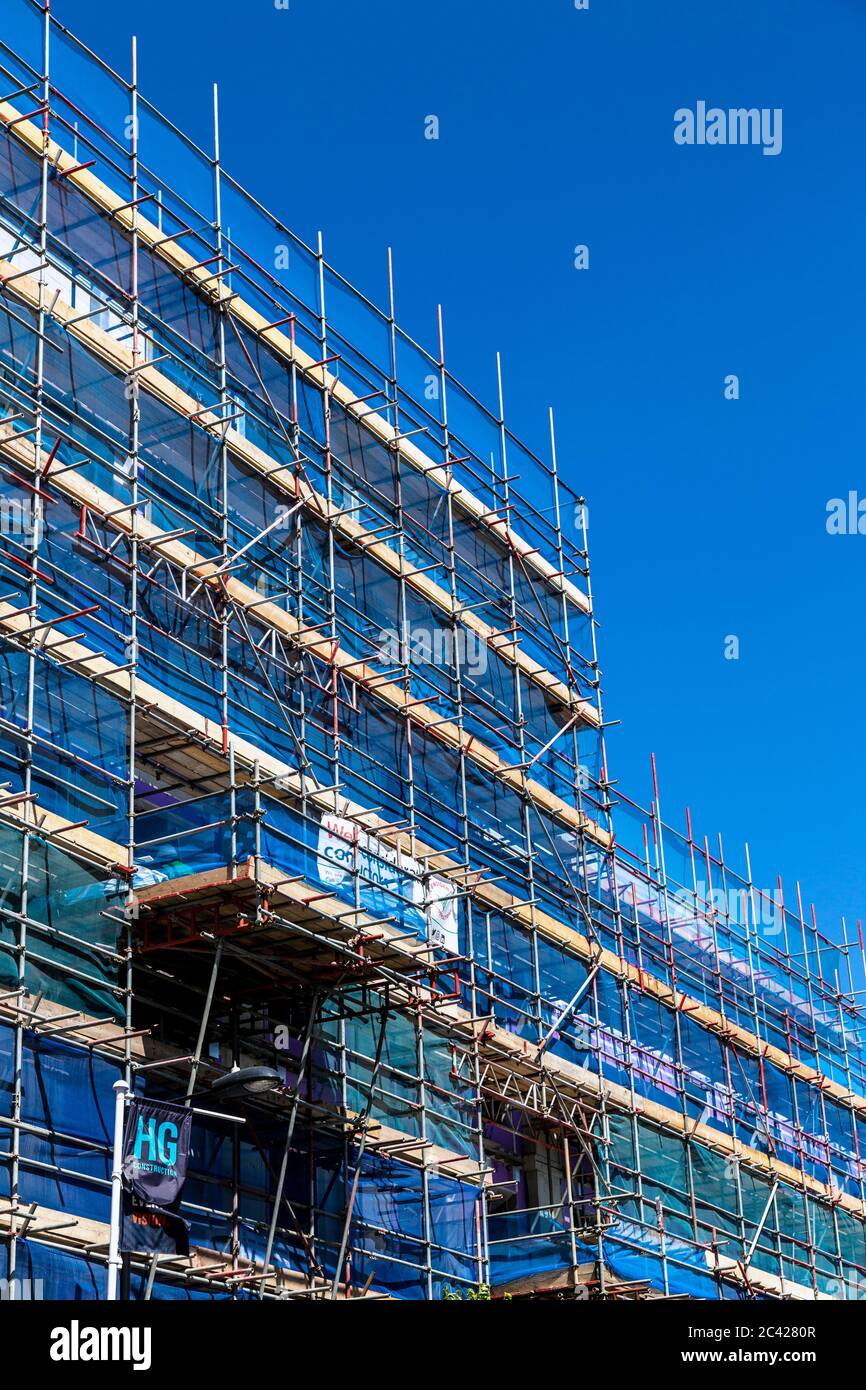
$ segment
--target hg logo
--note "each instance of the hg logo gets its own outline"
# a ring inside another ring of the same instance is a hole
[[[145,1125],[144,1117],[139,1116],[134,1146],[134,1158],[137,1164],[158,1163],[172,1169],[176,1162],[179,1133],[176,1123],[167,1120],[157,1125],[156,1119],[150,1118]],[[145,1159],[145,1148],[148,1152]]]

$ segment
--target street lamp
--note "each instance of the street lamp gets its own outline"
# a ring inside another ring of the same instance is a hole
[[[205,1095],[216,1099],[237,1098],[265,1093],[274,1090],[282,1084],[281,1076],[275,1069],[265,1066],[252,1066],[243,1068],[235,1068],[213,1082],[207,1089]]]
[[[125,1080],[119,1079],[114,1083],[115,1105],[111,1189],[110,1234],[106,1298],[110,1301],[117,1300],[119,1276],[121,1268],[120,1239],[122,1196],[122,1165],[125,1107],[132,1098]],[[242,1068],[236,1067],[197,1095],[195,1099],[213,1097],[217,1102],[230,1099],[241,1100],[273,1091],[282,1084],[282,1078],[275,1069],[263,1065]],[[206,1110],[190,1105],[194,1096],[188,1096],[185,1101],[194,1114],[230,1120],[243,1124],[243,1118]]]

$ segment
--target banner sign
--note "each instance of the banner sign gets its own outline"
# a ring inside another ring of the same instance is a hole
[[[420,862],[359,827],[352,820],[334,813],[325,813],[320,824],[318,847],[318,870],[321,881],[352,901],[356,874],[361,907],[375,917],[391,917],[404,929],[414,931],[433,946],[456,955],[458,951],[458,902],[452,884],[443,876],[426,874]]]
[[[122,1163],[123,1184],[122,1219],[120,1248],[125,1253],[158,1253],[178,1256],[189,1254],[188,1224],[171,1208],[178,1204],[186,1177],[190,1152],[192,1113],[190,1108],[162,1101],[133,1097],[129,1103],[125,1127]]]
[[[121,1253],[138,1254],[162,1254],[176,1256],[189,1256],[189,1229],[187,1224],[177,1213],[141,1206],[129,1192],[123,1195],[120,1247]]]
[[[192,1113],[189,1108],[161,1101],[134,1097],[129,1103],[125,1130],[122,1168],[125,1187],[143,1204],[164,1208],[170,1206],[179,1198],[186,1176],[189,1157]]]

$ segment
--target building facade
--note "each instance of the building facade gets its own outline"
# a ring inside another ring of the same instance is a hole
[[[608,784],[584,504],[558,476],[554,436],[542,459],[508,430],[503,397],[489,410],[447,371],[442,340],[430,353],[400,329],[393,301],[376,308],[238,184],[220,160],[216,103],[213,147],[206,153],[145,100],[135,73],[116,74],[33,0],[6,0],[0,111],[0,580],[0,1224],[11,1296],[105,1297],[114,1081],[150,1097],[197,1101],[234,1067],[269,1066],[280,1082],[245,1102],[244,1125],[198,1117],[182,1213],[190,1228],[190,1255],[131,1258],[124,1291],[129,1298],[439,1298],[478,1289],[529,1297],[857,1298],[866,1271],[863,1029],[856,1001],[863,946],[819,932],[813,917],[664,815],[654,772],[647,806]]]

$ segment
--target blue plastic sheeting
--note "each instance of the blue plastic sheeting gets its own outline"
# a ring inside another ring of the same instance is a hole
[[[427,1084],[426,1136],[429,1141],[452,1153],[470,1156],[477,1154],[477,1110],[471,1078],[455,1075],[453,1046],[447,1037],[425,1028],[423,1037],[424,1047],[424,1079]]]
[[[761,1071],[756,1060],[734,1050],[684,1012],[677,1014],[652,996],[632,989],[628,996],[628,1020],[621,986],[607,971],[599,973],[593,989],[552,1037],[549,1046],[555,1054],[603,1073],[608,1079],[633,1088],[638,1095],[679,1111],[683,1102],[690,1117],[725,1134],[733,1134],[750,1146],[768,1152],[770,1143],[776,1157],[799,1167],[801,1146],[807,1171],[822,1181],[832,1181],[856,1197],[863,1193],[858,1149],[863,1153],[866,1125],[815,1087],[786,1076],[767,1063]],[[549,1029],[585,979],[585,967],[539,939],[538,952],[542,1023]],[[499,963],[510,979],[521,978],[521,989],[532,991],[529,963],[520,968],[519,933],[516,949]],[[497,1016],[506,1017],[517,987],[493,980]]]
[[[28,889],[29,924],[24,982],[33,994],[42,991],[49,1000],[99,1016],[109,1015],[119,1021],[125,1014],[118,987],[118,963],[115,954],[119,923],[107,914],[120,908],[127,885],[75,859],[53,845],[32,837],[30,841]],[[5,880],[1,906],[11,912],[20,910],[22,836],[8,826],[0,829],[0,866]],[[19,941],[19,923],[0,912],[0,948],[0,984],[11,987],[18,984],[17,961],[12,951]]]
[[[662,1238],[659,1232],[626,1222],[619,1222],[603,1238],[603,1255],[605,1264],[618,1278],[628,1281],[647,1281],[653,1288],[698,1299],[717,1300],[720,1296],[718,1280],[709,1272],[704,1250],[670,1237],[664,1237],[664,1257],[662,1253]],[[667,1287],[665,1283],[665,1261],[667,1272]]]
[[[91,828],[105,834],[104,823],[120,814],[126,795],[128,723],[127,706],[87,679],[38,657],[34,665],[34,702],[32,791],[38,795],[40,806],[72,821],[87,820]],[[9,731],[4,735],[2,757],[3,779],[11,781],[13,791],[23,788],[28,744],[25,735],[28,713],[28,654],[0,642],[0,716],[22,733],[17,737]]]
[[[211,1291],[207,1289],[190,1287],[184,1282],[174,1282],[157,1278],[154,1282],[150,1296],[153,1301],[216,1302],[246,1301],[252,1295],[247,1291],[240,1291],[236,1299],[229,1293],[216,1287]],[[144,1301],[148,1278],[148,1274],[132,1272],[130,1283],[130,1301]]]
[[[24,1203],[35,1201],[58,1210],[107,1222],[110,1203],[110,1144],[114,1105],[113,1084],[122,1074],[122,1069],[87,1050],[25,1034],[22,1085],[23,1099],[22,1120],[49,1135],[21,1130],[20,1196]],[[12,1029],[0,1026],[0,1102],[6,1115],[11,1113],[13,1078]]]
[[[14,1079],[14,1031],[7,1027],[0,1027],[0,1110],[4,1116],[11,1116],[12,1112]],[[3,1195],[7,1195],[9,1190],[9,1175],[4,1156],[11,1151],[12,1128],[4,1124],[0,1126],[0,1180]]]
[[[195,1184],[185,1196],[180,1211],[189,1228],[190,1245],[231,1256],[234,1242],[233,1220],[230,1212],[231,1188],[228,1179],[224,1186],[216,1189],[210,1184]],[[267,1230],[272,1208],[266,1197],[254,1198],[242,1194],[242,1213],[238,1220],[238,1254],[240,1259],[263,1262],[267,1244]],[[307,1259],[302,1240],[283,1233],[277,1234],[271,1254],[272,1263],[278,1267],[296,1271],[307,1270]],[[207,1201],[222,1200],[226,1206],[225,1214],[209,1214],[195,1211],[190,1199],[200,1194]],[[285,1208],[280,1219],[285,1222],[288,1218]],[[245,1214],[253,1207],[257,1208],[253,1215]]]
[[[724,982],[724,1009],[728,1018],[808,1063],[844,1085],[850,1084],[845,1061],[855,1058],[864,1061],[864,1039],[839,1012],[835,999],[822,998],[817,979],[832,980],[836,964],[843,979],[846,967],[840,949],[822,938],[820,961],[810,955],[811,987],[803,966],[794,967],[784,948],[785,930],[799,941],[802,929],[797,919],[783,909],[777,893],[754,889],[727,868],[722,883],[720,869],[668,826],[662,828],[668,888],[653,881],[654,871],[645,861],[645,834],[652,824],[649,815],[631,804],[618,803],[615,816],[620,852],[615,885],[607,862],[594,889],[601,901],[612,908],[618,896],[625,921],[636,918],[642,930],[645,969],[671,983],[671,965],[660,943],[670,938],[679,988],[716,1008],[720,1005],[719,972]]]
[[[858,1154],[866,1152],[866,1123],[813,1086],[787,1076],[766,1062],[761,1070],[755,1060],[733,1049],[683,1011],[677,1014],[653,996],[631,989],[628,996],[628,1018],[622,989],[610,972],[602,971],[569,1015],[562,1017],[587,977],[584,963],[540,936],[535,943],[539,982],[536,989],[531,935],[507,919],[474,912],[471,947],[476,963],[476,988],[487,995],[499,1026],[535,1041],[550,1031],[550,1051],[634,1090],[636,1094],[679,1111],[683,1106],[691,1118],[766,1152],[771,1141],[775,1156],[798,1167],[802,1148],[807,1171],[820,1180],[834,1182],[851,1195],[861,1196],[863,1180]]]
[[[303,519],[302,543],[305,595],[320,593],[319,603],[325,614],[332,574],[337,603],[336,616],[342,647],[355,657],[391,667],[405,658],[409,663],[413,694],[446,713],[456,698],[457,663],[454,652],[459,649],[466,728],[511,761],[518,755],[517,743],[507,737],[502,721],[516,721],[518,673],[472,632],[458,625],[454,630],[444,614],[410,587],[401,602],[399,580],[375,561],[374,556],[337,541],[332,556],[326,531],[311,519]],[[539,752],[534,775],[554,786],[553,767],[560,766],[564,792],[574,780],[573,738],[554,744],[555,735],[569,717],[562,706],[533,683],[521,678],[523,712],[534,753]],[[259,558],[256,546],[246,552],[248,561]],[[268,542],[277,534],[285,538],[286,532],[271,532]],[[263,541],[263,564],[269,561]],[[278,564],[285,569],[284,555]]]
[[[386,1256],[393,1252],[423,1265],[423,1253],[405,1237],[421,1238],[423,1205],[421,1173],[405,1166],[398,1170],[391,1164],[374,1162],[361,1176],[357,1217],[357,1233],[353,1230],[353,1244],[364,1247],[364,1255],[355,1254],[356,1276],[364,1280],[373,1271],[375,1287],[383,1278],[382,1271],[377,1268],[379,1251]],[[434,1270],[440,1275],[458,1280],[476,1281],[478,1265],[475,1259],[476,1227],[476,1205],[481,1199],[479,1189],[452,1179],[429,1175],[428,1182],[432,1248],[431,1259]]]
[[[423,907],[423,880],[410,863],[396,864],[387,846],[362,832],[357,847],[328,821],[308,820],[289,804],[262,794],[264,817],[261,823],[260,846],[263,861],[289,874],[301,874],[309,883],[321,886],[348,903],[355,903],[357,891],[359,905],[376,918],[386,917],[401,928],[427,938],[429,909]],[[232,802],[229,793],[218,793],[191,802],[154,808],[137,816],[137,863],[140,883],[152,883],[230,865],[233,848],[236,863],[244,861],[255,853],[254,797],[252,791],[240,791],[235,798],[236,821],[232,845]],[[435,881],[430,892],[434,899],[438,890]],[[459,917],[456,903],[451,912]]]
[[[252,412],[245,422],[248,435],[274,456],[284,458],[289,465],[295,462],[286,439],[286,431],[292,419],[293,407],[290,385],[292,367],[256,334],[251,333],[242,323],[234,321],[235,332],[227,336],[225,344],[226,360],[232,374],[232,395],[242,404],[248,400]],[[324,442],[325,432],[322,392],[298,375],[294,386],[298,422],[303,435]],[[246,353],[257,366],[254,372]],[[267,388],[267,399],[261,385],[262,380]],[[243,340],[246,351],[241,347],[239,339]]]
[[[129,611],[131,594],[130,544],[126,537],[111,532],[112,553],[110,557],[100,547],[98,528],[94,533],[82,527],[80,511],[58,491],[51,506],[46,509],[39,555],[39,569],[52,576],[54,583],[40,591],[40,617],[64,616],[75,609],[74,630],[82,634],[82,642],[93,650],[102,652],[112,661],[123,666],[128,659],[127,645],[131,623]],[[97,613],[86,612],[97,604]]]
[[[158,807],[140,814],[136,821],[136,863],[142,884],[158,882],[204,871],[227,867],[232,861],[232,799],[230,794],[221,792],[192,801]],[[234,805],[239,819],[235,827],[236,861],[242,862],[254,854],[255,840],[253,819],[254,795],[249,790],[237,793]]]
[[[181,700],[197,690],[196,707],[219,716],[219,682],[213,664],[220,659],[220,631],[203,591],[197,605],[179,600],[168,581],[159,576],[140,593],[139,662],[142,675]],[[153,521],[168,530],[176,528],[183,508],[187,520],[199,520],[202,532],[195,545],[207,554],[206,534],[218,532],[215,455],[213,442],[191,422],[181,421],[162,404],[145,395],[142,400],[140,436],[144,492],[153,491]],[[333,573],[340,636],[347,649],[368,657],[386,623],[395,621],[399,607],[394,579],[368,555],[338,547]],[[81,425],[88,418],[107,430],[116,421],[126,421],[121,382],[76,344],[66,343],[59,362],[53,364],[53,390]],[[516,706],[513,671],[467,630],[461,628],[462,665],[467,678],[466,707],[468,726],[481,736],[496,741],[497,711],[513,719]],[[443,616],[410,590],[407,615],[414,664],[439,691],[443,707],[454,702],[453,671],[449,678],[444,661],[423,661],[424,642],[434,643],[446,633]],[[525,702],[532,737],[534,719],[538,728],[539,776],[561,763],[564,791],[572,778],[569,764],[562,761],[567,744],[546,748],[561,721],[527,685]],[[388,451],[355,425],[349,427],[360,435],[359,460],[368,462],[381,452],[386,475],[396,466]],[[561,623],[562,597],[542,592],[527,588],[525,597],[534,610],[549,607],[556,623]],[[500,566],[507,565],[507,553],[498,541],[492,541]],[[562,663],[556,643],[550,653],[554,666]],[[171,487],[173,478],[183,478],[184,492]],[[315,555],[315,546],[305,539],[305,555]],[[351,623],[359,621],[365,630],[353,635]],[[25,349],[10,340],[11,356]],[[591,764],[597,765],[597,751],[588,753]],[[276,453],[274,439],[261,439]],[[247,564],[258,558],[254,550],[247,554]],[[275,572],[275,563],[268,554],[264,559]],[[122,431],[117,436],[118,452],[123,446]],[[477,544],[488,544],[488,538],[477,537]],[[116,630],[122,625],[115,620],[108,628]],[[197,464],[189,464],[189,458],[201,456]],[[169,498],[177,492],[177,509]],[[330,571],[321,577],[330,586]],[[129,583],[121,570],[120,583]]]
[[[418,1035],[414,1022],[399,1014],[394,1014],[388,1021],[381,1049],[379,1073],[373,1095],[371,1114],[374,1119],[392,1125],[408,1136],[420,1135],[420,1083],[414,1079],[418,1071]],[[367,1015],[339,1021],[335,1019],[323,1024],[323,1033],[334,1040],[333,1049],[327,1040],[317,1051],[316,1060],[319,1067],[336,1072],[338,1068],[338,1042],[342,1028],[347,1057],[347,1087],[346,1104],[350,1110],[363,1111],[368,1103],[373,1062],[379,1040],[380,1022],[377,1017]]]
[[[140,395],[141,420],[140,427],[139,475],[142,491],[151,503],[151,516],[154,524],[167,531],[183,524],[198,523],[194,544],[199,553],[210,554],[218,550],[220,493],[219,445],[207,431],[193,421],[185,420],[163,402],[142,391]]]
[[[621,1115],[608,1117],[610,1178],[612,1188],[633,1187],[635,1169],[640,1168],[642,1201],[637,1196],[618,1200],[619,1220],[650,1232],[641,1242],[645,1245],[658,1241],[656,1201],[664,1202],[666,1239],[684,1238],[687,1244],[694,1240],[694,1221],[698,1223],[699,1241],[707,1245],[720,1238],[724,1254],[737,1257],[762,1225],[760,1240],[749,1261],[756,1268],[801,1284],[811,1285],[813,1275],[805,1263],[807,1246],[816,1250],[816,1275],[819,1285],[832,1292],[840,1280],[840,1260],[843,1279],[855,1282],[866,1263],[866,1236],[862,1222],[839,1206],[833,1208],[784,1185],[779,1188],[769,1214],[765,1216],[771,1190],[769,1181],[741,1164],[738,1183],[732,1187],[728,1159],[691,1139],[688,1146],[695,1197],[691,1201],[685,1142],[643,1123],[639,1123],[639,1157],[635,1150],[630,1121]]]
[[[45,353],[45,393],[58,410],[72,415],[75,420],[74,434],[80,439],[82,430],[90,427],[112,440],[119,456],[123,457],[129,446],[129,407],[124,379],[87,350],[49,315],[43,330],[58,350]]]
[[[683,1241],[666,1236],[667,1287],[661,1251],[661,1234],[629,1222],[617,1222],[603,1235],[602,1258],[608,1270],[623,1281],[642,1281],[659,1290],[700,1299],[715,1300],[727,1295],[720,1294],[718,1282],[708,1269],[704,1251]],[[543,1276],[571,1266],[572,1246],[567,1226],[549,1212],[507,1214],[490,1219],[490,1241],[491,1283],[503,1285],[528,1276]],[[598,1247],[576,1240],[575,1256],[577,1264],[595,1264],[598,1260]]]
[[[4,195],[25,214],[36,215],[40,196],[39,162],[29,155],[21,142],[13,138],[12,132],[7,128],[0,139],[0,185],[4,190]],[[31,51],[34,55],[40,51],[38,40]],[[7,14],[7,24],[13,24],[13,14]],[[19,12],[14,18],[20,22],[22,17]],[[17,51],[23,53],[25,49],[23,44]],[[8,31],[5,41],[10,42]]]
[[[470,1081],[454,1076],[452,1047],[447,1037],[425,1028],[423,1032],[423,1080],[427,1086],[426,1139],[452,1154],[466,1157],[476,1151],[475,1108]],[[410,1136],[420,1135],[420,1083],[414,1080],[419,1068],[418,1036],[414,1022],[398,1014],[388,1020],[371,1112],[374,1118]],[[363,1110],[368,1101],[373,1058],[378,1044],[378,1020],[369,1017],[344,1020],[345,1044],[349,1058],[346,1103],[350,1109]],[[320,1068],[337,1070],[337,1051],[329,1056],[328,1044],[316,1055]],[[339,1035],[336,1022],[325,1031]]]
[[[104,1300],[106,1296],[107,1271],[105,1266],[92,1263],[80,1256],[41,1244],[31,1240],[19,1242],[17,1249],[17,1278],[30,1281],[31,1292],[43,1300],[85,1301]]]
[[[427,1298],[425,1274],[423,1176],[420,1170],[399,1162],[368,1155],[364,1157],[351,1227],[352,1281],[357,1287],[372,1276],[371,1288],[402,1298]],[[432,1267],[436,1285],[479,1282],[476,1258],[476,1208],[483,1195],[478,1187],[429,1172],[428,1183]],[[345,1183],[341,1180],[332,1185],[326,1210],[320,1212],[318,1230],[329,1243],[320,1255],[327,1270],[333,1272],[342,1227],[346,1196]],[[319,1171],[323,1200],[331,1175],[324,1167]]]
[[[503,1284],[532,1275],[536,1276],[571,1267],[572,1247],[570,1234],[564,1222],[548,1211],[507,1213],[490,1216],[488,1228],[491,1284]],[[597,1248],[575,1241],[577,1263],[592,1263],[597,1260]]]
[[[565,639],[565,609],[567,605],[569,638],[573,647],[576,643],[587,658],[591,658],[591,632],[586,615],[551,589],[534,573],[530,579],[519,564],[514,564],[506,546],[485,527],[467,517],[455,508],[453,528],[457,567],[457,589],[459,600],[473,606],[481,602],[486,606],[487,620],[492,626],[507,628],[511,620],[509,608],[512,579],[522,629],[521,640],[524,649],[547,669],[564,681],[569,677]]]
[[[140,678],[156,686],[206,717],[219,721],[221,717],[221,690],[222,630],[210,603],[207,589],[203,588],[195,600],[180,598],[171,585],[170,577],[163,580],[157,573],[149,584],[141,587],[139,602],[138,646]]]
[[[301,745],[314,775],[326,781],[333,779],[333,738],[329,730],[333,716],[333,699],[316,686],[330,684],[330,673],[306,657],[303,664],[308,681],[302,684],[299,666],[291,670],[286,652],[279,661],[269,655],[267,662],[268,682],[263,677],[260,646],[268,650],[267,631],[249,617],[241,630],[230,627],[228,634],[228,665],[232,674],[228,690],[228,722],[232,733],[249,739],[255,746],[266,749],[274,756],[293,766],[297,764]]]

